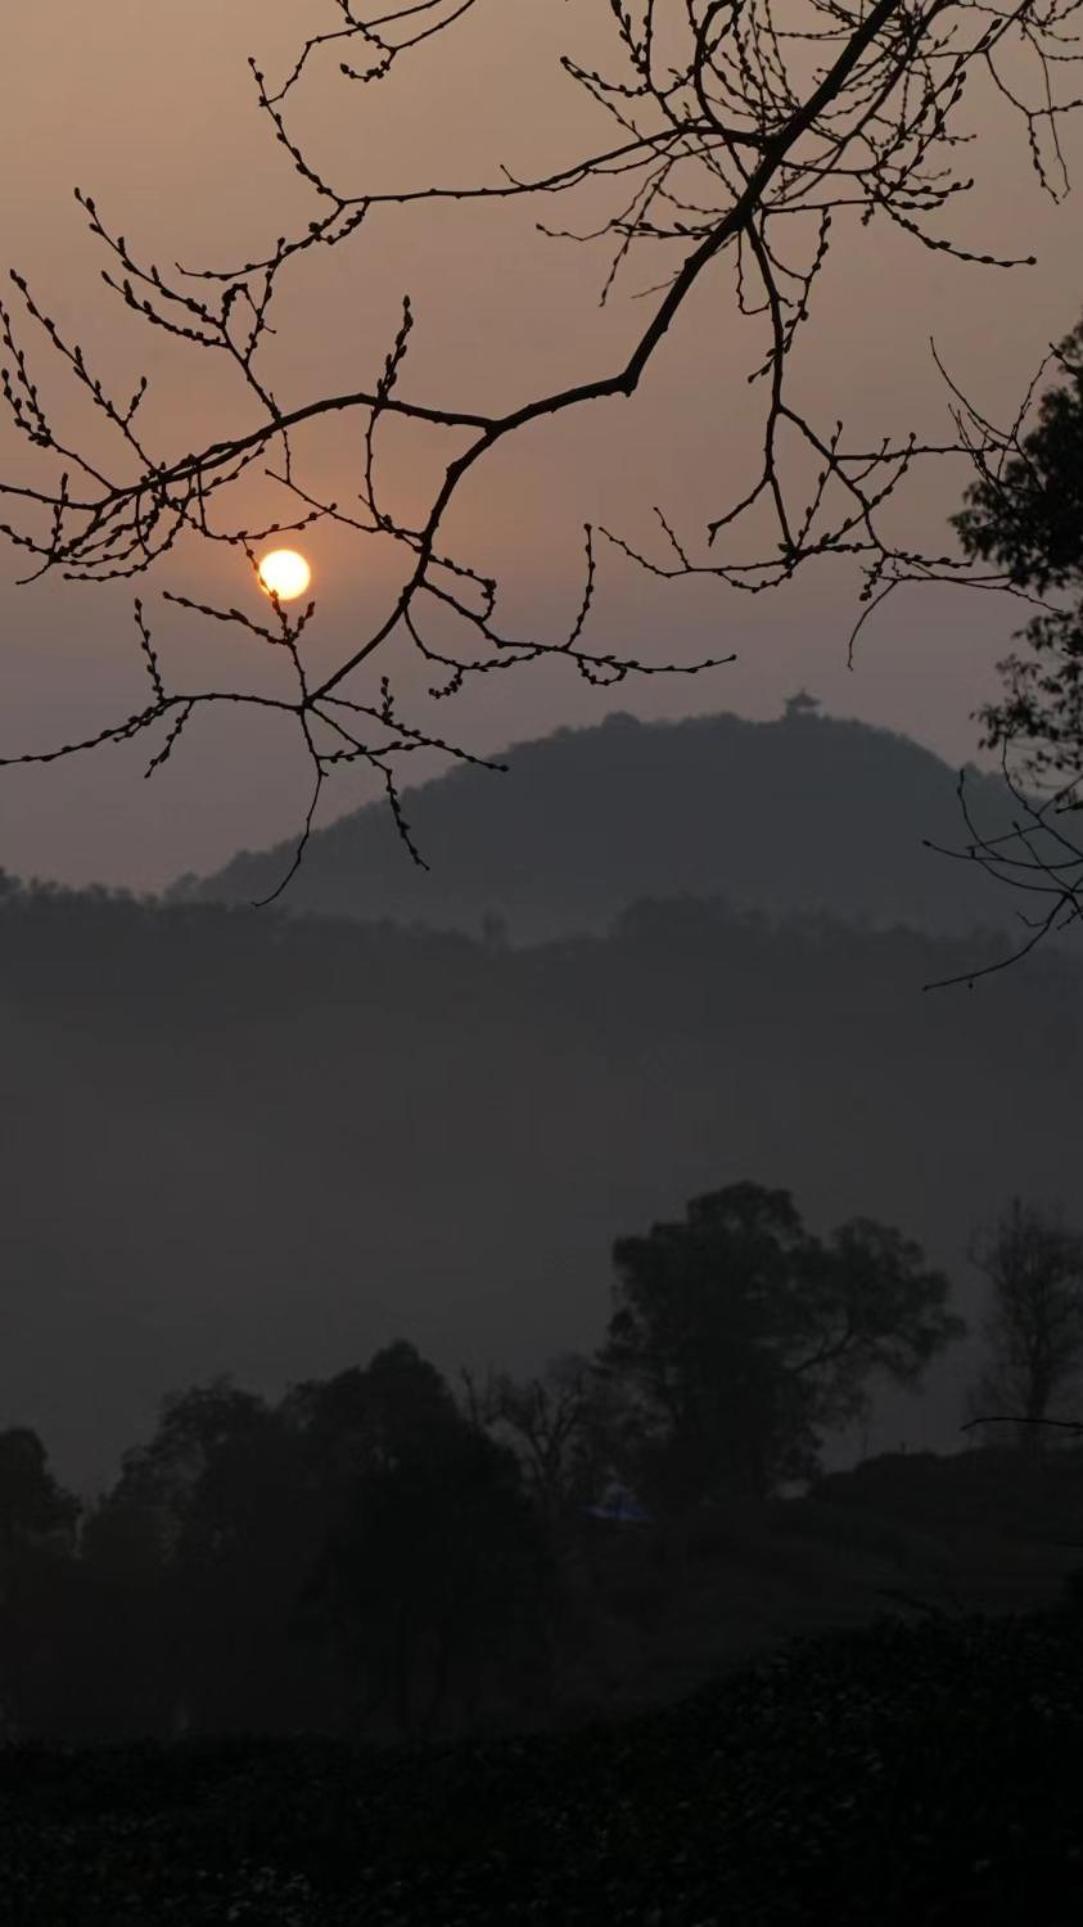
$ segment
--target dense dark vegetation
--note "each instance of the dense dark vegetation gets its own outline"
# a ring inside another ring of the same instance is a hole
[[[632,1921],[672,1927],[830,1920],[842,1927],[969,1921],[1066,1927],[1077,1918],[1083,1872],[1078,1767],[1083,1681],[1078,1619],[1065,1614],[904,1626],[897,1621],[792,1647],[678,1705],[619,1726],[595,1724],[573,1733],[378,1753],[315,1740],[237,1742],[71,1755],[20,1749],[0,1759],[5,1905],[14,1927],[141,1920],[335,1927],[363,1918],[368,1924]]]
[[[628,1448],[610,1386],[592,1387],[570,1361],[526,1388],[500,1376],[459,1400],[410,1346],[398,1345],[327,1383],[296,1386],[276,1408],[224,1381],[167,1402],[152,1440],[128,1454],[116,1485],[81,1521],[32,1433],[0,1435],[0,1684],[10,1729],[0,1756],[0,1872],[12,1927],[143,1920],[334,1927],[358,1917],[386,1923],[622,1920],[667,1923],[810,1921],[1074,1921],[1082,1877],[1078,1751],[1083,1724],[1083,1648],[1075,1572],[1083,1555],[1083,1449],[988,1446],[949,1458],[902,1454],[814,1480],[804,1499],[757,1498],[739,1478],[725,1494],[623,1526],[583,1511],[606,1453]]]
[[[638,1525],[661,1528],[653,1565],[615,1566],[619,1615],[655,1629],[683,1593],[671,1556],[703,1509],[770,1501],[788,1474],[818,1475],[825,1434],[869,1404],[869,1379],[885,1374],[912,1381],[964,1328],[946,1308],[949,1281],[924,1267],[921,1251],[888,1227],[857,1219],[823,1241],[807,1232],[789,1195],[743,1182],[691,1203],[686,1219],[616,1243],[617,1282],[607,1341],[591,1360],[567,1354],[526,1385],[498,1372],[481,1385],[464,1373],[465,1403],[405,1340],[329,1380],[297,1383],[274,1405],[225,1379],[167,1398],[151,1441],[127,1452],[114,1487],[86,1510],[55,1481],[38,1434],[25,1427],[0,1433],[0,1705],[13,1735],[79,1740],[251,1729],[405,1735],[472,1729],[490,1717],[548,1717],[568,1701],[567,1665],[599,1629],[589,1598],[594,1499],[602,1484],[632,1480],[652,1510]]]
[[[961,1334],[944,1279],[910,1240],[865,1218],[814,1236],[786,1192],[743,1182],[690,1202],[684,1217],[615,1241],[613,1307],[606,1340],[592,1359],[566,1354],[533,1380],[463,1374],[459,1394],[403,1340],[327,1380],[297,1382],[274,1404],[224,1378],[165,1400],[150,1440],[128,1451],[113,1487],[85,1509],[53,1478],[42,1442],[26,1427],[0,1434],[0,1687],[9,1743],[0,1755],[0,1869],[13,1922],[254,1921],[298,1927],[363,1918],[386,1923],[621,1920],[701,1926],[720,1921],[1072,1921],[1081,1881],[1077,1755],[1083,1715],[1080,1585],[1083,1455],[1069,1428],[1032,1443],[1026,1384],[1007,1388],[1016,1435],[949,1458],[901,1454],[825,1475],[819,1453],[830,1427],[862,1406],[878,1373],[916,1377]],[[634,1480],[651,1510],[630,1522],[589,1501],[613,1474]],[[985,1249],[1009,1279],[1014,1228],[1047,1224],[1012,1207]],[[1067,1229],[1045,1257],[1062,1306],[1083,1294],[1083,1271],[1066,1278]],[[992,1301],[1007,1331],[1015,1300],[1001,1287]],[[809,1478],[801,1498],[780,1489],[796,1466]]]

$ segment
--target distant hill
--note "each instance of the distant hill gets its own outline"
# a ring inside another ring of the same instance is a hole
[[[508,774],[461,766],[406,793],[409,825],[430,870],[412,864],[383,801],[364,807],[316,834],[281,904],[285,911],[413,922],[476,933],[486,916],[505,918],[513,944],[602,930],[627,903],[653,895],[725,895],[734,906],[786,913],[820,910],[880,927],[903,923],[945,935],[1015,923],[1016,902],[976,867],[926,850],[923,837],[955,849],[966,839],[956,792],[957,772],[913,740],[863,723],[826,718],[797,698],[780,721],[756,724],[729,714],[648,724],[618,712],[597,727],[563,731],[507,750]],[[167,894],[173,900],[249,903],[273,891],[290,864],[291,844],[241,854],[216,876],[184,879]],[[973,772],[971,795],[978,825],[1001,831],[1009,824],[1008,792],[999,777]]]

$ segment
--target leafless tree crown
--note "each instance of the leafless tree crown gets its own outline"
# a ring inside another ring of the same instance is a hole
[[[315,604],[294,618],[272,595],[266,619],[161,592],[193,615],[238,626],[288,658],[291,691],[282,695],[172,685],[164,674],[145,600],[134,601],[136,641],[146,667],[146,702],[87,739],[6,759],[41,763],[151,732],[150,774],[168,759],[195,710],[240,701],[290,715],[312,770],[311,800],[293,866],[300,862],[324,784],[340,765],[369,764],[381,776],[402,837],[418,862],[396,783],[403,756],[433,746],[472,761],[466,749],[400,718],[392,675],[404,649],[432,671],[432,695],[448,699],[485,674],[559,655],[592,684],[716,663],[645,663],[588,646],[587,636],[603,545],[663,579],[705,574],[753,596],[789,580],[812,557],[848,556],[863,569],[865,615],[901,581],[963,578],[991,587],[1007,577],[897,547],[883,524],[884,505],[921,461],[986,448],[992,431],[960,399],[955,434],[936,446],[910,437],[853,447],[841,422],[816,423],[793,402],[787,367],[837,235],[886,220],[920,246],[993,266],[1013,264],[944,236],[941,219],[972,184],[959,114],[969,90],[991,86],[1019,121],[1023,152],[1054,197],[1067,187],[1058,127],[1073,106],[1074,26],[1082,1],[875,0],[579,0],[567,21],[608,19],[612,56],[604,72],[566,53],[562,65],[598,110],[599,139],[543,179],[519,180],[497,166],[488,182],[376,193],[326,176],[293,130],[295,99],[328,60],[364,102],[372,85],[409,87],[411,54],[482,10],[487,0],[398,0],[372,11],[351,0],[330,0],[288,74],[273,80],[251,61],[255,97],[269,134],[312,196],[312,219],[261,257],[228,267],[162,269],[81,190],[77,197],[105,258],[104,280],[128,309],[194,359],[210,355],[234,371],[240,408],[257,423],[186,454],[153,447],[142,431],[145,376],[112,393],[20,274],[0,315],[9,421],[41,459],[38,479],[0,484],[9,506],[4,532],[32,564],[25,581],[49,575],[90,583],[148,576],[187,532],[233,548],[253,572],[263,540],[326,520],[397,545],[406,566],[384,613],[329,672],[312,676],[303,644]],[[495,412],[476,412],[414,389],[407,362],[415,314],[407,297],[383,366],[353,391],[283,399],[267,384],[264,352],[279,291],[313,251],[362,246],[374,208],[498,199],[527,199],[541,227],[606,249],[600,299],[607,302],[631,258],[651,257],[646,319],[629,355],[607,373]],[[657,552],[647,553],[604,526],[584,526],[582,598],[566,634],[552,638],[506,631],[497,580],[448,546],[444,529],[461,484],[498,445],[531,423],[609,397],[630,397],[711,264],[726,254],[738,311],[762,331],[762,445],[756,472],[695,538],[682,536],[659,504]],[[377,480],[379,425],[393,418],[446,436],[447,455],[426,512],[411,526],[390,510]],[[329,501],[303,467],[302,430],[329,415],[359,421],[362,452],[356,502]],[[34,336],[96,413],[113,452],[87,452],[58,426],[27,344]],[[256,473],[282,488],[283,515],[264,529],[244,523],[244,484]],[[571,214],[581,189],[611,196],[602,226],[579,230]],[[757,559],[743,555],[739,537],[767,512],[770,535]]]
[[[1044,1427],[1054,1424],[1077,1433],[1079,1422],[1054,1414],[1065,1393],[1076,1387],[1083,1362],[1083,1237],[1057,1215],[1015,1197],[1001,1215],[994,1227],[975,1241],[970,1256],[990,1281],[991,1301],[985,1328],[989,1362],[970,1393],[968,1429],[993,1423],[1015,1423],[1021,1446],[1038,1448]]]

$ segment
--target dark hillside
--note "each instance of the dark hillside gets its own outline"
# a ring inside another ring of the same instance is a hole
[[[954,770],[908,738],[856,722],[800,713],[768,724],[726,715],[647,724],[617,713],[598,728],[566,730],[507,751],[507,775],[463,766],[406,793],[407,815],[429,872],[411,863],[383,802],[361,809],[316,834],[282,904],[287,911],[423,922],[477,932],[486,913],[506,917],[513,942],[532,942],[575,931],[601,931],[627,903],[651,895],[724,895],[736,905],[788,912],[823,910],[877,924],[909,923],[944,934],[1011,920],[1015,908],[980,872],[927,851],[923,837],[954,848],[964,840]],[[219,875],[178,885],[173,896],[247,904],[274,889],[290,864],[292,849],[284,845],[266,853],[240,853]],[[980,825],[1008,828],[1008,800],[1000,778],[974,774],[972,795]]]
[[[608,1715],[668,1703],[788,1639],[869,1624],[885,1610],[950,1620],[967,1613],[1007,1614],[1054,1608],[1067,1597],[1073,1574],[1083,1573],[1083,1451],[1055,1448],[1040,1465],[1007,1448],[934,1453],[889,1453],[819,1479],[803,1497],[702,1506],[683,1526],[582,1534],[580,1587],[590,1603],[561,1688],[575,1704]]]

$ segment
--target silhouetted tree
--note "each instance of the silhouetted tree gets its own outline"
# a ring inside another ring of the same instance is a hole
[[[642,1478],[662,1501],[678,1507],[734,1491],[766,1495],[782,1480],[814,1472],[824,1431],[850,1423],[868,1407],[868,1381],[876,1374],[913,1385],[934,1356],[965,1329],[962,1320],[945,1309],[949,1286],[942,1274],[925,1268],[920,1248],[892,1229],[861,1218],[840,1226],[825,1243],[807,1232],[788,1192],[743,1182],[689,1202],[684,1223],[657,1223],[646,1237],[620,1237],[613,1247],[616,1305],[600,1357],[603,1367],[635,1389],[643,1415]]]
[[[15,1732],[48,1718],[52,1709],[49,1676],[62,1615],[64,1583],[74,1550],[81,1505],[76,1497],[62,1489],[49,1470],[46,1449],[35,1430],[17,1426],[0,1433],[0,1732]]]
[[[172,1543],[185,1508],[215,1456],[227,1442],[266,1420],[267,1406],[263,1399],[236,1386],[230,1375],[224,1374],[204,1385],[164,1398],[158,1424],[150,1442],[125,1452],[115,1498],[149,1508],[159,1516],[167,1543]]]
[[[979,712],[986,729],[985,746],[1022,745],[1025,755],[1023,766],[1030,775],[1083,776],[1083,440],[1083,320],[1045,361],[1068,379],[1043,393],[1034,427],[1004,449],[996,466],[987,464],[966,493],[966,507],[952,519],[967,555],[1002,564],[1012,585],[1044,599],[1051,591],[1062,600],[1033,617],[1021,634],[1029,646],[1029,656],[1011,655],[999,667],[1008,689],[1000,702],[985,704]]]
[[[51,1713],[38,1693],[34,1717],[79,1738],[173,1737],[181,1732],[355,1729],[379,1722],[401,1735],[472,1719],[487,1708],[538,1703],[548,1691],[555,1568],[543,1521],[524,1490],[517,1459],[462,1414],[441,1374],[401,1340],[376,1354],[368,1366],[293,1387],[276,1406],[222,1378],[167,1398],[150,1441],[126,1453],[116,1485],[89,1513],[68,1585]]]
[[[282,1653],[284,1619],[297,1587],[287,1441],[277,1417],[265,1401],[224,1377],[166,1398],[152,1439],[124,1455],[120,1477],[97,1516],[90,1551],[102,1587],[137,1607],[147,1666],[169,1684],[169,1730],[272,1724],[271,1681],[279,1698],[287,1697],[289,1683]]]
[[[991,1358],[967,1399],[971,1426],[990,1419],[1018,1419],[1017,1440],[1021,1449],[1039,1454],[1047,1438],[1046,1421],[1053,1417],[1063,1394],[1077,1384],[1083,1364],[1083,1234],[1065,1225],[1061,1217],[1014,1197],[992,1229],[975,1241],[972,1256],[991,1284],[991,1306],[983,1329]]]
[[[183,1712],[190,1634],[179,1622],[158,1509],[119,1497],[114,1489],[88,1510],[80,1537],[79,1556],[71,1575],[65,1635],[54,1666],[59,1736],[69,1742],[93,1743],[122,1741],[149,1736],[164,1740],[178,1730]]]
[[[340,1645],[349,1675],[348,1706],[357,1721],[388,1713],[399,1734],[431,1733],[454,1698],[473,1715],[487,1690],[544,1692],[549,1597],[554,1574],[542,1527],[524,1494],[516,1460],[460,1413],[443,1378],[412,1346],[401,1341],[376,1355],[367,1369],[296,1394],[293,1403],[323,1464],[333,1463],[338,1497],[327,1543],[307,1579],[300,1623],[329,1632]]]
[[[1043,392],[1033,427],[1023,433],[1024,414],[1000,434],[969,410],[978,444],[978,477],[966,493],[966,506],[952,520],[967,557],[1000,564],[1012,589],[1038,609],[1016,638],[1027,646],[999,663],[1005,694],[977,711],[984,728],[983,746],[1000,750],[1016,804],[1014,827],[995,836],[977,826],[967,802],[964,776],[959,783],[970,841],[966,854],[998,880],[1020,889],[1036,913],[1022,912],[1031,933],[1015,954],[1024,954],[1052,931],[1066,929],[1083,912],[1083,842],[1071,823],[1083,807],[1078,787],[1083,777],[1083,321],[1044,358],[1027,400],[1050,368],[1066,378]],[[1036,794],[1024,794],[1023,780],[1035,784]]]
[[[305,1381],[293,1387],[282,1402],[283,1413],[303,1434],[314,1465],[331,1488],[362,1473],[392,1469],[418,1449],[421,1440],[430,1451],[457,1435],[461,1420],[454,1397],[442,1374],[407,1341],[397,1340],[378,1351],[366,1367],[353,1367],[327,1381]]]
[[[1059,122],[1077,105],[1061,64],[1075,0],[1031,0],[993,11],[972,0],[880,0],[809,6],[781,31],[772,0],[650,0],[562,12],[587,38],[571,42],[559,65],[600,125],[596,138],[574,137],[540,177],[519,180],[504,166],[476,185],[444,181],[362,189],[308,149],[293,119],[312,72],[331,52],[346,83],[394,87],[432,37],[465,34],[478,0],[394,0],[373,19],[340,0],[329,31],[314,30],[277,86],[252,62],[259,106],[278,151],[293,166],[312,213],[270,245],[254,243],[236,266],[162,269],[169,243],[144,254],[81,189],[77,197],[106,260],[105,282],[179,365],[208,357],[234,375],[243,420],[217,423],[208,446],[161,448],[142,429],[145,376],[114,394],[19,273],[13,276],[23,327],[37,332],[99,431],[86,442],[58,425],[12,314],[1,310],[8,423],[36,466],[3,485],[19,521],[2,526],[36,576],[107,580],[144,575],[188,536],[230,545],[250,587],[258,577],[257,547],[266,537],[328,519],[366,546],[399,551],[394,590],[366,633],[310,674],[304,663],[314,603],[293,621],[275,597],[269,609],[214,608],[166,590],[174,604],[282,652],[292,682],[275,693],[170,681],[141,600],[133,610],[147,699],[86,739],[11,759],[32,762],[155,731],[151,771],[166,761],[195,710],[250,700],[290,721],[313,782],[299,860],[324,781],[343,764],[368,765],[386,788],[402,839],[420,863],[395,785],[401,757],[422,745],[465,758],[468,753],[399,714],[388,674],[368,690],[363,679],[395,644],[443,699],[495,668],[551,658],[599,685],[681,664],[648,664],[585,641],[602,548],[657,578],[708,575],[745,592],[786,584],[807,562],[835,554],[859,561],[870,603],[901,581],[953,574],[942,558],[901,548],[884,509],[912,469],[969,444],[865,432],[807,414],[789,380],[791,354],[840,231],[858,248],[874,218],[919,246],[998,266],[945,236],[940,218],[968,183],[956,165],[961,99],[983,79],[1018,122],[1041,186],[1055,193]],[[383,368],[339,391],[279,401],[266,361],[281,289],[311,252],[365,247],[375,209],[382,226],[421,202],[456,205],[527,200],[537,229],[608,246],[600,300],[609,301],[630,260],[650,260],[649,309],[613,362],[546,393],[432,398],[402,386],[415,315],[407,297]],[[599,524],[573,532],[584,563],[580,603],[562,635],[510,632],[501,618],[491,561],[451,533],[463,486],[475,486],[494,451],[534,424],[632,397],[691,300],[725,288],[740,331],[752,324],[742,370],[764,401],[756,464],[691,538],[657,508],[659,549],[648,554]],[[360,501],[349,514],[304,469],[308,425],[342,417],[360,452]],[[431,489],[405,522],[381,485],[373,437],[390,420],[420,451],[419,477],[442,447]],[[282,489],[280,518],[257,530],[248,490],[256,471]],[[585,233],[567,212],[581,197]]]
[[[16,1427],[0,1433],[0,1556],[4,1572],[11,1570],[21,1547],[60,1540],[70,1548],[81,1508],[79,1500],[59,1486],[49,1469],[47,1451],[37,1433],[30,1428]]]
[[[522,1381],[505,1372],[490,1372],[480,1387],[464,1370],[469,1412],[475,1422],[509,1439],[521,1462],[527,1487],[551,1529],[574,1508],[595,1496],[621,1459],[630,1415],[618,1384],[599,1373],[596,1361],[571,1351],[552,1359],[541,1374]]]

